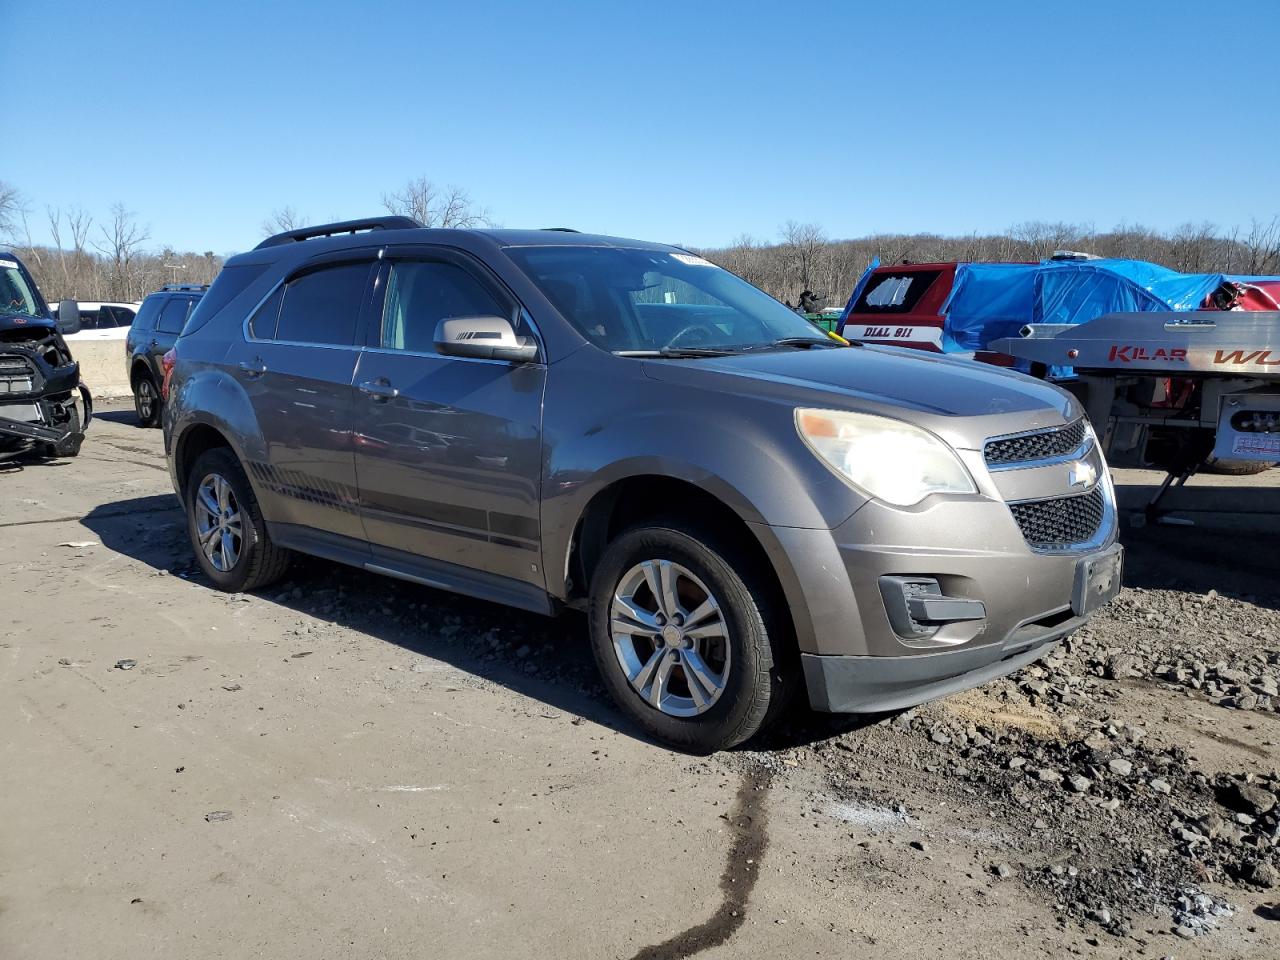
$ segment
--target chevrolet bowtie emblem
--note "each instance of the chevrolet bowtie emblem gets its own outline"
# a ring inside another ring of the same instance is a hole
[[[1093,466],[1085,462],[1075,462],[1070,465],[1068,477],[1069,486],[1074,489],[1091,489],[1097,480],[1097,471]]]

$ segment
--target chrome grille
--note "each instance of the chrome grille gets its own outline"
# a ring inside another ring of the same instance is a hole
[[[1085,420],[1081,418],[1064,427],[990,440],[984,445],[984,457],[988,465],[992,466],[1044,460],[1067,455],[1078,449],[1085,440]]]
[[[1098,533],[1105,514],[1104,487],[1100,484],[1087,494],[1008,504],[1010,509],[1025,539],[1034,547],[1049,548],[1066,547],[1087,542]]]
[[[14,393],[30,393],[35,387],[36,372],[28,360],[23,356],[11,355],[0,355],[0,395]]]

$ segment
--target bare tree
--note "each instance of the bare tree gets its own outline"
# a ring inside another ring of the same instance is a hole
[[[1187,223],[1177,228],[1170,237],[1170,257],[1168,265],[1185,272],[1201,272],[1207,269],[1207,261],[1213,255],[1216,244],[1216,227],[1211,223],[1206,221],[1199,224]]]
[[[262,232],[268,236],[304,227],[304,219],[292,205],[287,205],[273,211],[260,225]]]
[[[0,237],[10,236],[16,238],[16,232],[23,210],[21,196],[17,188],[0,180]]]
[[[382,194],[383,207],[391,214],[409,217],[428,227],[461,228],[481,226],[489,223],[489,216],[487,211],[474,205],[470,196],[464,189],[454,186],[441,188],[423,176],[409,180],[399,191]]]
[[[815,281],[814,276],[818,257],[828,242],[822,227],[814,223],[801,223],[789,221],[781,229],[784,247],[790,251],[793,262],[794,275],[799,283],[801,290],[812,290]]]
[[[80,207],[73,206],[64,213],[60,208],[46,207],[49,228],[62,277],[60,296],[80,299],[93,281],[93,265],[89,261],[86,249],[89,234],[93,221],[92,217]],[[63,243],[63,229],[64,215],[70,247]]]
[[[112,208],[112,217],[110,227],[104,226],[100,228],[105,242],[94,246],[108,259],[110,272],[108,283],[114,297],[126,300],[134,299],[134,262],[141,250],[142,245],[149,237],[147,230],[137,223],[134,214],[126,209],[122,203],[115,203]],[[142,284],[137,284],[137,292],[140,296],[143,292]]]
[[[1252,220],[1250,229],[1243,242],[1247,259],[1246,273],[1253,275],[1262,274],[1274,269],[1280,269],[1280,217],[1274,217],[1269,223],[1264,223],[1256,219]]]

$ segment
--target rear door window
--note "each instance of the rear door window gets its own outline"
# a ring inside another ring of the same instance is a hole
[[[274,339],[299,343],[331,345],[352,345],[371,273],[371,265],[368,261],[324,267],[305,274],[291,281],[285,288]],[[255,322],[254,333],[259,336]]]
[[[191,297],[173,297],[162,308],[157,324],[157,331],[164,333],[177,334],[181,333],[192,303]]]
[[[876,274],[871,280],[853,312],[858,313],[910,313],[924,294],[940,275],[940,271],[911,271],[897,274]]]

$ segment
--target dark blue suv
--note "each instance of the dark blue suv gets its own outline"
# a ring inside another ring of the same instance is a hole
[[[142,427],[159,426],[163,401],[161,391],[164,380],[163,357],[173,346],[195,307],[209,287],[203,285],[169,284],[146,298],[133,321],[126,342],[126,362],[137,415]]]

